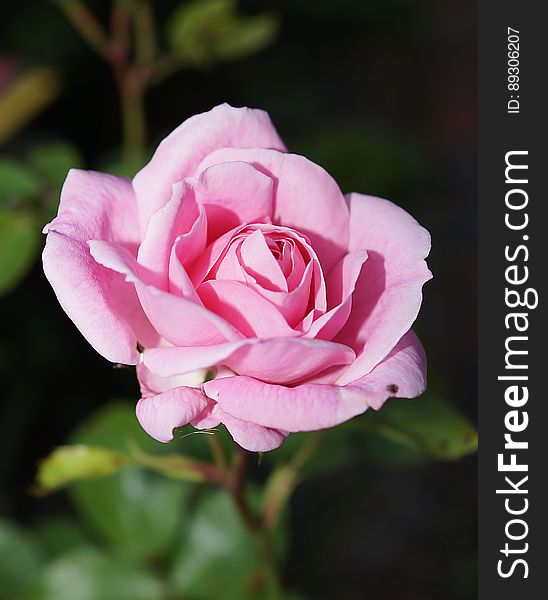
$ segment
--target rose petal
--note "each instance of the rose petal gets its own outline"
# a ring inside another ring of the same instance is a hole
[[[228,247],[219,260],[211,270],[208,276],[208,279],[236,281],[246,282],[246,276],[237,254],[238,250],[243,238],[237,238],[230,242]]]
[[[197,420],[193,421],[192,425],[198,429],[211,429],[216,427],[222,422],[226,427],[235,442],[248,451],[264,452],[272,450],[280,446],[285,439],[287,433],[239,420],[226,413],[218,405],[212,401],[207,410],[202,413]]]
[[[278,430],[265,427],[235,418],[221,410],[218,415],[237,444],[248,451],[257,452],[265,452],[273,450],[281,446],[285,439],[286,435]]]
[[[347,347],[329,342],[299,338],[274,338],[265,340],[260,343],[244,344],[225,360],[225,364],[238,374],[260,379],[267,382],[287,385],[296,383],[314,375],[333,365],[350,364],[354,359],[354,352]]]
[[[274,223],[296,229],[300,233],[308,237],[319,258],[323,268],[327,273],[344,255],[348,247],[349,223],[348,207],[338,186],[331,176],[322,168],[302,156],[257,148],[240,148],[222,148],[207,156],[196,169],[197,174],[214,164],[232,161],[244,161],[253,165],[275,179],[276,183],[274,206]]]
[[[171,199],[159,210],[150,217],[143,240],[138,252],[137,261],[142,268],[138,271],[146,275],[145,279],[147,284],[153,285],[159,289],[168,290],[169,284],[169,269],[171,250],[177,238],[184,239],[188,247],[187,251],[196,256],[205,248],[205,226],[200,230],[199,224],[192,230],[200,215],[200,209],[194,196],[194,190],[189,186],[181,183],[174,186]],[[187,234],[187,238],[181,238],[183,234]]]
[[[221,235],[241,224],[253,222],[269,222],[272,216],[273,188],[274,183],[272,179],[249,164],[242,162],[229,162],[215,165],[202,172],[196,185],[197,194],[201,202],[206,208],[208,224],[208,238],[210,242],[216,239]]]
[[[315,264],[309,263],[304,273],[301,283],[294,289],[290,292],[281,292],[266,290],[262,288],[248,275],[248,285],[277,308],[291,327],[296,327],[303,318],[303,315],[309,304],[311,297],[311,287]]]
[[[137,404],[136,411],[137,417],[144,430],[152,437],[161,442],[167,443],[173,439],[173,428],[182,427],[200,415],[208,407],[208,400],[201,388],[187,387],[177,387],[166,392],[141,399]]]
[[[284,247],[282,253],[282,266],[286,275],[288,290],[292,291],[302,280],[306,266],[306,265],[301,253],[297,249],[294,240],[289,239],[284,243]]]
[[[150,370],[144,362],[137,364],[136,372],[140,386],[141,394],[145,398],[165,392],[176,387],[201,387],[206,378],[207,373],[207,369],[198,369],[191,372],[179,373],[166,377],[160,375]]]
[[[196,289],[205,307],[228,322],[246,337],[254,337],[293,336],[298,334],[288,324],[275,306],[245,284],[237,281],[217,280],[209,280],[202,284]]]
[[[356,357],[351,349],[334,343],[302,338],[272,338],[270,339],[253,339],[204,347],[175,347],[148,349],[143,354],[144,364],[153,372],[163,377],[169,377],[222,364],[239,374],[257,378],[267,382],[290,384],[307,378],[321,372],[330,366],[350,364]]]
[[[207,396],[218,402],[222,410],[237,418],[263,426],[290,432],[317,430],[334,426],[364,412],[368,408],[362,392],[333,385],[305,384],[294,387],[287,387],[269,384],[248,377],[236,376],[206,382],[203,387]]]
[[[307,255],[308,261],[315,261],[319,265],[318,257],[306,239],[293,230],[288,228],[271,224],[259,223],[255,223],[247,225],[241,225],[221,236],[207,247],[202,254],[192,265],[189,269],[189,275],[196,286],[205,279],[232,248],[232,243],[250,234],[255,230],[260,230],[267,238],[287,240],[299,247],[294,251],[295,255],[303,253]],[[320,294],[323,298],[322,303],[326,304],[325,288],[321,287]],[[300,269],[304,271],[304,264]],[[322,277],[320,283],[324,283]]]
[[[350,314],[352,307],[352,295],[364,264],[368,256],[366,250],[359,250],[348,254],[336,265],[327,278],[326,287],[330,295],[329,304],[332,308],[313,322],[305,336],[320,339],[332,339],[344,326]]]
[[[254,279],[262,287],[269,290],[280,292],[287,292],[287,283],[284,275],[278,262],[273,255],[261,230],[255,230],[248,236],[243,241],[239,249],[239,253],[242,265],[245,269]]]
[[[189,118],[162,141],[151,160],[134,178],[133,183],[139,207],[140,222],[143,229],[151,215],[164,205],[170,196],[172,184],[194,173],[199,162],[215,149],[226,147],[256,147],[273,148],[285,152],[285,147],[271,122],[267,113],[261,110],[231,107],[227,104],[222,104],[209,111]]]
[[[345,326],[334,340],[355,348],[359,356],[341,380],[342,385],[366,374],[385,357],[409,329],[416,318],[422,301],[422,285],[432,277],[424,259],[430,251],[430,234],[405,211],[387,200],[352,193],[349,197],[350,211],[350,250],[367,249],[368,259],[363,268],[354,292],[352,311]]]
[[[145,366],[160,377],[171,377],[202,369],[206,370],[223,362],[232,354],[251,340],[241,340],[241,341],[218,344],[208,346],[176,347],[156,348],[146,349],[143,354],[143,359]]]
[[[169,292],[178,295],[191,301],[197,304],[202,305],[201,301],[198,296],[190,278],[179,255],[183,254],[189,240],[183,236],[176,240],[171,250],[169,265]]]
[[[102,241],[93,241],[89,243],[92,256],[100,264],[126,276],[125,280],[135,285],[142,306],[146,314],[162,337],[175,345],[189,346],[196,345],[206,345],[236,340],[242,337],[232,326],[217,315],[190,300],[166,292],[145,284],[136,274],[137,264],[132,256],[124,249]]]
[[[91,239],[103,239],[112,241],[134,251],[138,242],[138,230],[133,191],[129,182],[124,179],[87,171],[71,170],[63,187],[58,216],[43,230],[48,234],[43,256],[44,271],[62,307],[84,336],[97,351],[110,361],[133,365],[138,361],[137,342],[157,345],[159,337],[148,321],[140,306],[135,290],[118,275],[97,264],[90,255],[87,241]]]
[[[426,390],[426,357],[424,349],[420,341],[414,332],[410,329],[402,338],[386,358],[382,361],[367,375],[348,384],[346,388],[354,388],[362,390],[370,407],[378,410],[389,397],[408,398],[414,398],[421,395]]]

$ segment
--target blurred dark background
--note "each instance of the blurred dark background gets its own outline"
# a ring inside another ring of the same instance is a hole
[[[435,278],[425,286],[425,299],[417,328],[428,352],[430,385],[475,422],[476,402],[476,4],[468,0],[291,0],[256,2],[240,2],[240,12],[251,15],[268,10],[279,17],[278,35],[267,48],[234,61],[179,70],[146,95],[147,133],[150,148],[184,119],[222,102],[267,109],[290,150],[307,156],[329,170],[345,191],[359,191],[392,199],[413,214],[432,233],[433,248],[429,263]],[[470,600],[476,597],[476,465],[474,456],[454,462],[421,462],[411,465],[378,458],[378,452],[357,462],[347,461],[327,473],[310,478],[299,487],[291,505],[291,535],[284,573],[286,583],[305,597],[320,600]],[[138,399],[138,388],[132,370],[116,370],[92,350],[61,310],[36,260],[26,275],[0,299],[1,329],[0,352],[1,395],[0,422],[0,515],[31,530],[37,519],[71,510],[63,493],[40,498],[29,493],[38,461],[67,439],[78,422],[113,398]],[[7,74],[51,64],[61,77],[60,93],[23,128],[2,142],[1,154],[21,161],[35,145],[62,142],[77,147],[87,168],[106,169],[115,161],[121,130],[117,93],[109,69],[77,35],[54,1],[1,2],[0,64]],[[158,26],[167,21],[179,2],[154,2]],[[95,1],[88,3],[100,18],[107,18],[110,2]]]

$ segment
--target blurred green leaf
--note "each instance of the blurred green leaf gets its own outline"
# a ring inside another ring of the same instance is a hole
[[[430,459],[455,460],[475,452],[477,448],[477,433],[472,424],[450,404],[433,395],[426,395],[416,399],[391,399],[377,412],[370,410],[348,422],[322,432],[322,437],[318,451],[313,453],[301,469],[304,476],[316,475],[362,463],[385,467],[412,467]],[[267,460],[273,462],[282,470],[310,443],[312,433],[299,433],[290,435],[280,448],[266,455]],[[281,492],[281,488],[275,486],[274,493]]]
[[[135,567],[111,556],[103,555],[92,549],[82,549],[59,558],[45,568],[43,573],[41,585],[37,594],[33,595],[33,600],[160,600],[165,597],[163,591],[163,586],[156,578],[141,567]]]
[[[85,419],[81,425],[77,427],[71,438],[72,443],[81,443],[100,446],[119,452],[128,452],[130,442],[147,451],[154,452],[165,452],[166,445],[156,441],[145,433],[136,418],[134,404],[123,400],[113,400]]]
[[[0,145],[16,133],[30,120],[58,97],[61,90],[61,79],[59,71],[52,67],[41,67],[30,70],[19,77],[0,97]]]
[[[219,62],[235,60],[259,51],[269,45],[275,37],[278,27],[278,21],[273,15],[267,14],[250,17],[239,16],[237,12],[237,3],[233,0],[195,0],[189,3],[182,3],[175,11],[169,20],[167,33],[170,44],[176,54],[184,63],[188,62],[195,66],[206,66]]]
[[[66,553],[74,551],[77,548],[89,545],[89,540],[73,517],[65,515],[49,515],[41,517],[33,523],[32,530],[40,542],[46,553],[49,558],[54,558]]]
[[[39,562],[36,548],[26,533],[4,520],[0,520],[0,598],[4,600],[22,598],[24,593],[33,586],[38,576],[39,568]]]
[[[42,177],[50,184],[59,190],[62,185],[67,175],[68,171],[72,168],[82,168],[83,164],[83,160],[81,155],[77,148],[70,144],[66,143],[57,142],[50,144],[42,145],[33,149],[29,155],[29,162]]]
[[[39,465],[37,476],[37,481],[39,488],[42,492],[49,492],[81,479],[93,479],[112,474],[126,466],[128,462],[128,458],[120,453],[104,448],[82,445],[58,447],[44,459]]]
[[[308,475],[314,475],[338,469],[342,466],[361,459],[359,449],[352,437],[352,432],[348,431],[342,425],[321,432],[321,440],[318,451],[313,454],[301,468],[301,473]],[[310,442],[311,438],[318,434],[315,432],[290,434],[281,447],[265,455],[266,460],[275,464],[277,468],[285,471],[284,467],[290,464],[294,459]]]
[[[37,174],[30,168],[20,162],[5,157],[0,159],[0,206],[14,206],[25,200],[35,200],[40,190],[40,180]]]
[[[216,51],[218,56],[224,61],[228,61],[237,60],[246,56],[251,55],[269,46],[275,38],[278,28],[278,22],[276,18],[269,14],[265,14],[249,18],[242,19],[242,18],[231,21],[224,35],[220,36],[216,45]]]
[[[426,395],[420,398],[411,400],[403,399],[390,399],[379,412],[369,411],[362,416],[350,422],[347,426],[366,432],[373,431],[388,439],[423,453],[430,457],[443,460],[455,460],[477,451],[477,433],[471,423],[449,403],[434,396]]]
[[[194,600],[209,600],[213,598],[221,598],[225,600],[247,600],[253,598],[268,598],[264,588],[268,585],[268,576],[259,562],[260,553],[257,540],[249,533],[234,506],[233,501],[224,490],[217,490],[208,494],[198,505],[190,520],[180,548],[172,564],[171,584],[178,593]]]
[[[30,213],[22,211],[12,212],[0,210],[0,295],[9,291],[22,279],[35,260],[40,244],[41,237],[39,228],[34,218]]]
[[[136,462],[168,477],[185,481],[202,482],[208,480],[208,474],[212,474],[216,468],[208,463],[203,463],[194,459],[178,454],[173,454],[156,456],[145,453],[135,446],[131,446],[131,453]]]
[[[138,558],[153,558],[164,554],[179,534],[180,523],[184,513],[190,489],[185,482],[168,479],[135,466],[128,466],[122,471],[96,481],[83,481],[73,484],[70,489],[70,495],[78,511],[97,534],[112,544],[123,547],[125,554]],[[149,437],[141,428],[136,418],[134,407],[130,404],[115,402],[101,409],[81,426],[73,437],[73,442],[100,446],[119,452],[128,452],[128,443],[153,452],[165,452],[165,446]]]

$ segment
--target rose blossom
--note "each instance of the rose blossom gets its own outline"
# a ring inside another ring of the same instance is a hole
[[[364,412],[369,407],[379,409],[388,397],[417,397],[427,385],[425,352],[411,328],[421,305],[423,284],[432,276],[425,263],[431,236],[409,214],[389,201],[356,193],[344,196],[330,174],[306,158],[288,153],[265,111],[223,105],[188,119],[161,143],[150,162],[131,180],[94,172],[71,170],[63,187],[58,215],[46,228],[47,241],[43,256],[44,270],[64,310],[96,350],[110,361],[136,365],[143,397],[137,403],[137,416],[145,431],[163,443],[173,439],[173,429],[189,423],[200,430],[224,423],[236,442],[246,449],[263,452],[278,447],[289,433],[329,428]]]

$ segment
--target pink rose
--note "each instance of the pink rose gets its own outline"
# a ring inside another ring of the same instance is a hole
[[[420,309],[423,285],[431,276],[425,261],[430,249],[430,235],[408,213],[386,200],[354,193],[345,197],[329,173],[304,157],[288,153],[266,112],[222,105],[187,120],[162,142],[150,162],[131,180],[93,172],[71,170],[63,187],[58,215],[45,229],[48,235],[43,257],[45,273],[65,311],[96,350],[110,361],[136,365],[142,391],[136,414],[145,431],[163,443],[173,439],[173,429],[189,423],[200,429],[224,423],[236,442],[248,450],[265,451],[278,447],[289,433],[332,427],[371,408],[379,409],[389,396],[416,397],[426,389],[426,358],[421,344],[410,328]]]

